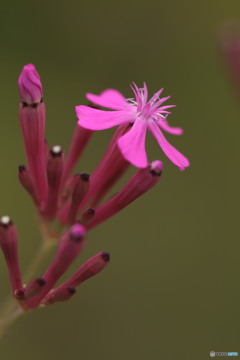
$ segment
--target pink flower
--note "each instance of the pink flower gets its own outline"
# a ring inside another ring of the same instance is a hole
[[[134,82],[132,88],[135,98],[133,99],[125,99],[121,93],[113,89],[104,90],[100,95],[96,95],[88,93],[86,96],[88,100],[98,105],[112,109],[113,111],[104,111],[81,105],[76,107],[76,113],[79,120],[78,124],[83,127],[90,130],[101,130],[124,124],[132,124],[132,128],[125,134],[119,138],[118,143],[119,148],[124,158],[135,166],[141,168],[147,167],[148,161],[145,146],[147,128],[152,133],[162,150],[169,159],[182,170],[190,165],[188,159],[170,144],[164,136],[161,130],[167,131],[169,133],[177,135],[181,135],[183,131],[181,128],[176,128],[170,127],[166,118],[171,113],[167,110],[175,105],[168,105],[162,106],[164,102],[171,97],[160,98],[163,88],[154,94],[152,98],[148,99],[148,90],[145,82],[143,88],[138,88]]]
[[[45,143],[44,140],[46,113],[45,104],[42,99],[43,91],[40,77],[33,64],[24,65],[18,80],[18,85],[21,98],[21,102],[19,108],[19,115],[20,121],[29,168],[33,183],[40,201],[44,201],[46,199],[48,191],[48,187],[46,173]]]

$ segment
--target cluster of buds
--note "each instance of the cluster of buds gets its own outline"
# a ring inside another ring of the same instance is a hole
[[[23,312],[62,301],[67,301],[76,293],[76,289],[81,283],[102,271],[109,264],[110,256],[108,252],[100,252],[85,262],[67,281],[56,287],[58,281],[83,250],[86,243],[86,233],[94,227],[107,220],[156,185],[161,177],[163,165],[161,161],[147,162],[141,165],[118,193],[109,198],[109,193],[112,188],[131,166],[131,162],[119,145],[119,141],[131,133],[136,124],[129,120],[113,124],[118,126],[100,162],[91,175],[84,173],[73,174],[73,170],[95,130],[86,126],[87,121],[85,116],[81,114],[81,106],[76,108],[79,121],[75,128],[74,133],[68,152],[65,157],[63,149],[59,145],[49,146],[45,139],[45,125],[46,113],[40,76],[32,64],[24,66],[18,81],[21,99],[19,114],[21,127],[27,160],[27,165],[20,165],[18,173],[19,182],[31,197],[33,201],[42,231],[45,235],[44,242],[53,242],[57,247],[53,260],[43,275],[32,279],[25,285],[23,281],[18,258],[18,238],[16,228],[9,216],[3,216],[0,220],[0,246],[5,257],[11,283],[12,293],[17,305]],[[141,104],[142,119],[147,119],[151,115],[154,119],[156,127],[157,116],[161,116],[161,126],[169,130],[168,124],[163,122],[163,113],[168,113],[167,106],[161,108],[157,107],[167,98],[159,100],[159,94],[152,102],[146,103],[146,90],[136,89],[138,100]],[[188,165],[188,160],[168,143],[168,147],[163,143],[162,148],[169,158],[174,158],[175,163],[182,169]],[[119,97],[115,90],[107,90],[112,102],[118,102],[114,97]],[[97,111],[99,116],[102,111],[91,102],[87,109]],[[133,148],[137,151],[139,137],[136,133]],[[129,106],[126,111],[133,113],[134,102]],[[85,124],[81,127],[81,115]],[[123,116],[120,109],[117,116]],[[89,125],[94,122],[90,118]],[[96,119],[96,123],[102,120]]]

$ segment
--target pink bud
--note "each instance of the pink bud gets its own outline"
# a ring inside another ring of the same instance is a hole
[[[18,175],[19,181],[24,188],[29,194],[35,203],[36,206],[40,206],[40,202],[35,190],[33,182],[30,174],[28,169],[27,169],[25,165],[20,165],[18,168]]]
[[[65,301],[71,298],[75,294],[76,290],[75,288],[85,281],[101,272],[109,263],[110,259],[110,254],[106,252],[100,252],[88,260],[74,273],[72,277],[71,277],[61,285],[52,291],[43,299],[42,303],[47,305],[55,303],[61,301]]]
[[[89,223],[93,218],[95,215],[95,210],[92,208],[87,208],[89,209],[85,210],[81,216],[80,221],[81,224],[85,225]]]
[[[29,105],[32,105],[40,102],[43,96],[42,84],[41,83],[40,77],[33,64],[29,64],[24,66],[22,71],[19,77],[18,82],[19,89],[22,102],[23,102]]]
[[[64,185],[63,189],[62,190],[61,199],[61,203],[62,205],[66,203],[71,197],[73,193],[75,186],[78,180],[79,174],[74,174],[68,179]]]
[[[65,282],[56,289],[54,291],[56,292],[63,288],[70,287],[68,286],[74,287],[78,286],[85,281],[90,278],[96,275],[100,272],[109,264],[110,258],[110,254],[106,252],[100,252],[88,260],[74,273],[72,277]]]
[[[75,224],[68,230],[64,234],[60,242],[59,246],[57,250],[54,259],[42,278],[47,282],[42,291],[38,296],[27,302],[27,308],[34,308],[38,306],[42,300],[48,293],[52,288],[58,280],[65,272],[69,267],[82,250],[86,242],[85,229],[81,224]]]
[[[13,292],[16,290],[22,290],[22,283],[18,257],[18,238],[16,229],[11,220],[10,216],[3,216],[0,220],[0,246],[2,250],[7,264],[8,270]]]
[[[118,147],[117,142],[119,138],[123,135],[128,132],[131,127],[128,125],[122,125],[117,128],[111,141],[104,155],[99,164],[91,176],[91,182],[89,191],[83,202],[80,204],[79,211],[88,203],[90,206],[95,208],[96,206],[102,199],[111,189],[124,174],[129,168],[130,164],[121,154]]]
[[[24,298],[25,300],[37,295],[41,292],[42,288],[46,285],[46,281],[42,278],[37,278],[28,283],[26,287],[25,286],[24,294]]]
[[[86,196],[88,192],[89,186],[90,177],[87,173],[83,173],[81,174],[77,174],[75,177],[75,183],[73,189],[71,202],[65,206],[60,215],[62,222],[70,224],[73,224],[76,220],[77,215],[79,207],[83,200]]]
[[[49,305],[55,304],[55,303],[59,302],[63,302],[68,300],[76,293],[76,289],[73,287],[64,287],[66,288],[62,288],[56,291],[54,290],[48,294],[46,298],[42,301],[42,304]]]
[[[25,104],[21,103],[19,109],[19,113],[21,128],[23,136],[26,154],[28,159],[29,169],[36,193],[41,201],[45,201],[46,199],[48,188],[46,173],[46,148],[44,139],[45,125],[46,116],[45,105],[42,101],[36,107],[30,106],[25,106]]]
[[[160,161],[154,161],[146,168],[138,170],[134,176],[130,180],[119,192],[103,205],[96,209],[96,213],[92,220],[85,226],[88,230],[105,221],[120,211],[127,206],[136,199],[152,188],[159,181],[162,171],[163,167],[163,163]]]
[[[61,177],[63,169],[64,158],[64,154],[61,147],[62,146],[56,145],[50,149],[48,158],[47,163],[47,173],[48,183],[50,188],[59,187],[60,185]]]
[[[60,191],[60,186],[64,165],[64,154],[61,147],[57,145],[58,146],[53,146],[49,152],[47,164],[47,176],[49,188],[48,193],[46,205],[43,210],[42,214],[46,219],[50,220],[54,218],[56,214],[58,206],[59,195]]]

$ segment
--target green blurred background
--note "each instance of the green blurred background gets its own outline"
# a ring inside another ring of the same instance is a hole
[[[1,107],[0,155],[1,171],[0,213],[12,216],[19,230],[21,266],[25,271],[41,240],[33,216],[33,205],[17,182],[17,165],[25,161],[18,119],[18,101],[17,78],[23,65],[30,62],[34,63],[41,75],[47,107],[47,138],[52,145],[58,143],[67,149],[75,124],[74,106],[85,102],[84,96],[87,91],[97,92],[109,87],[117,88],[130,97],[129,84],[133,81],[140,85],[145,80],[151,93],[164,86],[166,95],[170,94],[177,108],[173,110],[172,123],[184,127],[186,133],[180,138],[169,135],[168,139],[191,159],[191,167],[182,173],[164,157],[153,140],[149,141],[150,159],[160,158],[165,161],[164,175],[159,185],[124,211],[90,233],[88,246],[82,258],[78,259],[69,273],[86,258],[102,250],[110,251],[113,259],[106,271],[83,285],[71,301],[34,312],[17,323],[0,343],[0,359],[102,359],[107,360],[142,359],[209,359],[209,351],[240,351],[240,261],[239,221],[240,145],[240,108],[224,66],[218,46],[218,30],[228,18],[240,18],[240,0],[212,0],[112,1],[43,1],[39,2],[15,1],[2,3],[0,9],[0,39]],[[109,141],[112,131],[96,133],[79,166],[79,170],[91,172]],[[1,280],[0,299],[4,299],[9,290],[5,264],[0,254],[0,276]]]

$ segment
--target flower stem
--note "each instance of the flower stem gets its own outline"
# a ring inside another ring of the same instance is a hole
[[[55,244],[53,241],[48,241],[44,240],[41,244],[39,249],[35,256],[31,262],[29,267],[24,277],[24,281],[27,282],[31,280],[36,274],[37,271],[41,265],[47,254]]]
[[[14,297],[9,296],[1,307],[0,314],[0,339],[4,336],[8,328],[22,315],[26,314],[27,311],[18,303]],[[40,246],[38,251],[35,256],[31,262],[25,275],[23,280],[27,283],[35,276],[37,271],[41,265],[47,254],[58,242],[50,240],[43,235],[43,240]]]
[[[18,307],[13,310],[10,314],[6,316],[2,319],[0,321],[0,338],[2,338],[5,334],[10,326],[22,315],[24,314],[24,310],[18,305]]]

